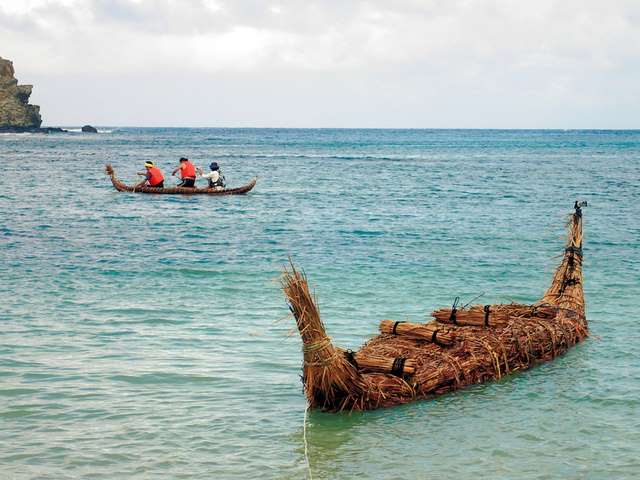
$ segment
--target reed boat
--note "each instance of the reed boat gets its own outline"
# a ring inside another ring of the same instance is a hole
[[[379,326],[380,333],[356,351],[344,350],[333,345],[321,320],[315,296],[310,292],[306,276],[292,264],[283,270],[282,287],[302,340],[304,392],[310,408],[333,412],[367,410],[397,405],[446,393],[473,384],[499,379],[506,375],[555,358],[588,336],[583,287],[582,258],[582,209],[587,202],[576,203],[567,225],[568,237],[560,265],[556,269],[550,286],[539,300],[532,304],[502,304],[459,306],[457,301],[450,307],[431,312],[433,319],[424,324],[382,320]]]
[[[168,187],[163,188],[149,187],[138,187],[126,185],[116,177],[115,172],[111,164],[107,164],[105,168],[105,172],[111,179],[113,185],[118,191],[123,192],[145,193],[152,194],[194,194],[217,195],[231,195],[244,194],[253,189],[257,181],[257,177],[255,177],[248,183],[239,187],[218,189],[210,188]]]

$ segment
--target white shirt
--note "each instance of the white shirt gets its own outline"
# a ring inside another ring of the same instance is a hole
[[[217,171],[211,171],[211,172],[204,174],[200,175],[201,178],[209,179],[210,180],[214,183],[219,179],[219,172]]]

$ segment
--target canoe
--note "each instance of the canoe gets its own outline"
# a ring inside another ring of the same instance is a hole
[[[588,336],[588,325],[585,313],[582,266],[582,207],[587,204],[576,202],[568,224],[568,238],[561,262],[555,272],[550,286],[538,301],[532,304],[501,304],[460,306],[456,299],[452,306],[434,311],[433,319],[423,324],[382,320],[379,327],[380,334],[368,341],[356,352],[335,347],[327,335],[319,313],[315,296],[310,292],[306,275],[292,264],[283,271],[282,285],[289,307],[294,316],[302,341],[304,391],[310,408],[332,412],[376,409],[428,398],[482,382],[499,379],[508,374],[526,369],[557,357]]]
[[[152,187],[140,187],[130,186],[117,179],[112,165],[107,164],[105,170],[106,174],[111,178],[112,183],[116,190],[121,191],[138,193],[161,194],[194,194],[217,195],[231,195],[244,194],[253,189],[257,181],[257,177],[255,177],[248,183],[240,187],[219,189],[207,188],[171,187],[160,188]]]

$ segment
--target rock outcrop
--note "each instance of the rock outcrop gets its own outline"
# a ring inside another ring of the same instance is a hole
[[[39,129],[42,121],[39,111],[40,107],[36,105],[31,105],[28,101],[32,91],[33,85],[18,85],[12,62],[0,57],[0,129]]]
[[[86,125],[81,128],[82,133],[83,132],[88,133],[98,133],[98,130],[94,127],[90,125]]]

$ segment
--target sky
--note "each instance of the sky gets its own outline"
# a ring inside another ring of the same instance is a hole
[[[640,0],[326,0],[268,1],[246,0],[0,0],[0,56],[12,60],[20,83],[35,85],[31,101],[40,105],[45,125],[75,126],[88,123],[103,126],[419,128],[640,128]]]

